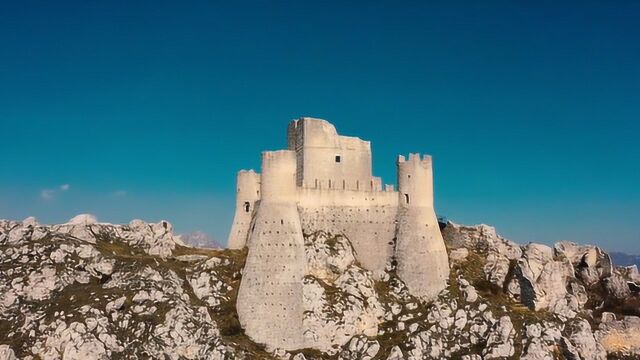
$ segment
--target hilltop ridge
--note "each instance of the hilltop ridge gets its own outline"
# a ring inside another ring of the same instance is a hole
[[[451,223],[441,224],[452,268],[447,287],[431,302],[423,302],[410,294],[390,262],[379,280],[358,264],[348,238],[323,232],[304,235],[304,252],[308,263],[303,282],[305,322],[323,349],[288,351],[266,348],[247,337],[238,322],[235,303],[246,255],[244,250],[212,250],[185,246],[166,221],[150,224],[137,220],[125,225],[102,224],[84,216],[67,224],[41,225],[31,218],[21,222],[0,220],[0,359],[112,359],[123,358],[216,359],[483,359],[503,358],[521,359],[585,359],[632,358],[640,356],[639,277],[636,267],[614,267],[607,253],[596,247],[563,242],[551,247],[539,244],[520,245],[499,236],[490,225],[464,226]]]

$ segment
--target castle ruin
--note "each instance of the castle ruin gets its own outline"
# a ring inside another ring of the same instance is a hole
[[[304,117],[291,122],[288,127],[288,150],[262,152],[262,174],[243,170],[238,173],[236,211],[228,242],[230,248],[249,248],[238,295],[237,309],[240,322],[248,335],[257,342],[289,350],[304,348],[302,282],[305,272],[304,235],[320,231],[347,236],[361,265],[380,279],[383,275],[387,264],[395,259],[397,274],[405,283],[412,294],[424,300],[431,300],[445,287],[449,274],[448,258],[433,206],[433,182],[431,157],[411,153],[408,158],[399,155],[397,162],[397,192],[391,184],[382,187],[381,178],[373,176],[370,142],[358,138],[339,135],[333,125],[324,120]]]

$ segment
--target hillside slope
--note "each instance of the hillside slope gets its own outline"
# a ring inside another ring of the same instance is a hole
[[[609,255],[594,247],[559,242],[553,248],[538,244],[520,246],[497,235],[494,229],[484,225],[468,227],[451,223],[441,224],[450,255],[452,270],[448,288],[433,303],[423,304],[409,294],[395,274],[394,263],[388,264],[386,278],[378,282],[356,262],[351,245],[347,238],[321,232],[305,235],[305,249],[308,266],[304,283],[305,305],[305,335],[315,347],[290,353],[275,349],[266,349],[243,334],[235,310],[235,299],[246,254],[242,251],[202,249],[185,246],[166,221],[151,225],[135,219],[128,225],[99,224],[90,216],[80,216],[65,224],[46,226],[29,219],[21,222],[0,221],[0,359],[118,359],[122,358],[195,359],[389,359],[582,359],[637,358],[640,354],[640,298],[638,294],[640,278],[636,267],[613,268]]]

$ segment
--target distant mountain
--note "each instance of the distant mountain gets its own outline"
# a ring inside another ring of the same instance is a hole
[[[632,255],[620,252],[611,252],[610,254],[613,262],[615,266],[626,266],[637,265],[640,269],[640,255]]]
[[[221,244],[216,241],[213,237],[208,234],[201,231],[196,231],[188,233],[181,235],[181,239],[187,244],[195,247],[216,248],[222,248]]]

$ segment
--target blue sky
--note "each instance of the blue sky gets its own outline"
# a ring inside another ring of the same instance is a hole
[[[372,140],[375,173],[387,183],[395,183],[395,155],[418,151],[434,155],[437,212],[461,223],[492,223],[503,234],[519,242],[551,242],[562,239],[599,244],[608,249],[640,253],[640,24],[640,1],[516,1],[358,2],[163,2],[110,1],[44,2],[19,1],[0,4],[0,152],[4,160],[0,176],[0,218],[21,219],[32,214],[45,223],[62,222],[80,212],[94,213],[102,221],[127,222],[134,217],[152,221],[168,218],[179,232],[202,230],[225,242],[233,212],[235,172],[241,168],[258,168],[261,150],[285,148],[287,122],[302,115],[331,120],[341,133]]]

